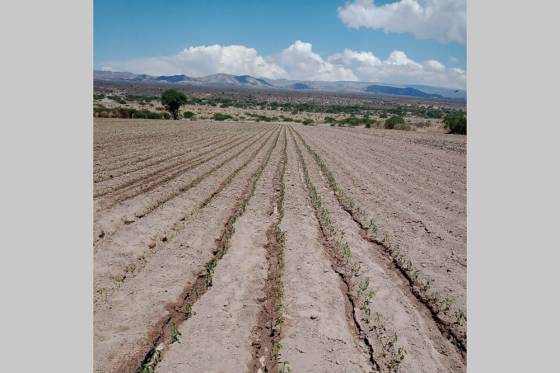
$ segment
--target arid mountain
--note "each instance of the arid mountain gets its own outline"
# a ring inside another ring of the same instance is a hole
[[[100,71],[94,70],[94,80],[105,81],[124,81],[187,85],[222,87],[242,87],[267,89],[303,90],[348,93],[360,93],[381,96],[393,96],[414,97],[428,99],[466,100],[466,94],[465,90],[419,85],[403,85],[367,82],[341,81],[328,82],[324,81],[298,81],[282,79],[275,80],[271,79],[257,78],[247,75],[215,74],[203,77],[190,77],[185,75],[155,76],[125,72]]]

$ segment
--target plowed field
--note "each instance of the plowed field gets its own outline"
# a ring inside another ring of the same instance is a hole
[[[466,372],[466,137],[385,130],[310,126],[295,124],[94,119],[94,352],[95,372],[133,373],[138,372]]]

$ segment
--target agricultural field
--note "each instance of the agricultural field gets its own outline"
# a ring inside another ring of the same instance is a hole
[[[368,128],[313,126],[284,122],[215,122],[209,121],[94,118],[94,372],[142,372],[466,372],[467,345],[466,326],[466,136]]]

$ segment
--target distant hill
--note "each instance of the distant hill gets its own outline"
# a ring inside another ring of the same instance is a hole
[[[438,94],[430,94],[422,91],[415,88],[407,87],[403,88],[390,86],[374,85],[369,85],[366,89],[367,92],[377,93],[390,95],[426,98],[443,99],[446,98]]]
[[[387,95],[405,97],[440,100],[466,100],[466,94],[464,90],[418,85],[375,84],[371,82],[341,81],[332,82],[320,81],[298,81],[282,79],[277,80],[258,78],[248,75],[235,75],[220,73],[202,77],[190,77],[185,75],[153,76],[145,74],[135,74],[127,72],[115,72],[94,70],[94,80],[105,81],[121,81],[148,82],[166,84],[223,87],[242,87],[264,89],[274,89],[319,91],[345,93],[354,93],[369,94],[379,96]]]
[[[156,78],[159,81],[163,81],[171,83],[187,82],[192,80],[192,78],[190,78],[185,75],[173,75],[171,76],[160,76]]]
[[[294,83],[293,85],[292,83],[292,88],[298,90],[305,90],[310,89],[312,88],[308,85],[303,83]]]

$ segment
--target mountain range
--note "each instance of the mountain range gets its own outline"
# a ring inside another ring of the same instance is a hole
[[[234,75],[221,73],[200,77],[191,77],[184,75],[169,75],[155,76],[144,74],[137,74],[126,72],[118,72],[94,70],[94,80],[103,81],[120,81],[169,84],[176,85],[187,85],[221,87],[241,87],[267,89],[275,89],[305,91],[314,91],[370,94],[378,96],[393,96],[443,100],[466,100],[466,94],[464,90],[422,85],[407,85],[349,81],[303,81],[280,79],[270,79],[258,78],[248,75]]]

